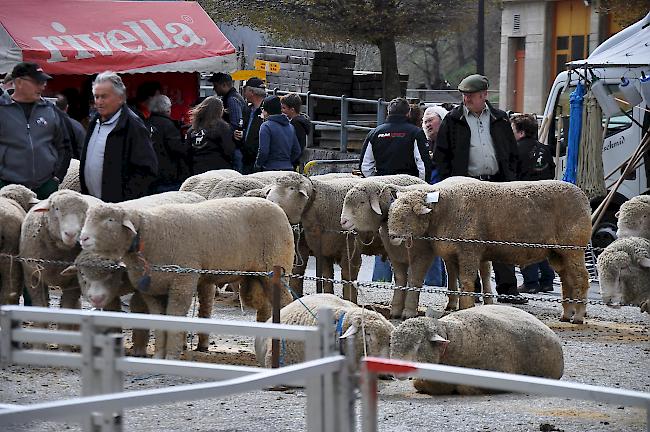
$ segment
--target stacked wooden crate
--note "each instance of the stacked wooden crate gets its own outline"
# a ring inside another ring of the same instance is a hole
[[[354,71],[353,75],[352,92],[352,97],[363,99],[371,99],[375,100],[381,98],[383,93],[382,76],[382,72],[368,71]],[[400,83],[400,93],[405,96],[408,80],[408,75],[402,74],[399,75]]]
[[[280,73],[267,73],[267,86],[272,89],[276,88],[285,91],[301,92],[305,93],[309,91],[313,93],[339,96],[343,94],[350,95],[353,77],[352,75],[355,62],[355,55],[349,54],[290,48],[266,46],[259,46],[256,57],[262,60],[280,63]]]

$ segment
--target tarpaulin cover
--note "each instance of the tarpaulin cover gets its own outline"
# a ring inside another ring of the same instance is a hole
[[[235,49],[198,3],[181,1],[100,1],[78,0],[45,1],[39,0],[4,0],[0,11],[0,73],[10,72],[16,63],[22,61],[37,62],[49,74],[93,74],[108,70],[125,73],[148,72],[208,72],[233,69],[228,64],[234,65]]]

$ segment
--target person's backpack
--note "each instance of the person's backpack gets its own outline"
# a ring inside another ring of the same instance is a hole
[[[555,169],[556,167],[549,146],[548,146],[536,141],[529,153],[529,156],[531,161],[530,180],[542,180],[553,179],[555,174]]]

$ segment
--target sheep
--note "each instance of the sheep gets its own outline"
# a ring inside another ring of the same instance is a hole
[[[187,191],[196,193],[207,199],[214,186],[224,179],[241,176],[240,172],[228,169],[222,169],[218,170],[213,170],[192,176],[185,180],[180,187],[179,191]]]
[[[602,299],[609,307],[620,307],[620,303],[640,305],[641,311],[650,313],[650,239],[639,237],[618,238],[606,248],[598,257],[597,264]]]
[[[355,358],[359,359],[365,355],[387,357],[389,353],[390,337],[395,328],[390,322],[379,313],[362,308],[351,302],[342,299],[332,294],[313,294],[294,301],[280,310],[280,323],[290,325],[317,326],[317,311],[322,308],[328,308],[332,310],[336,324],[336,338],[345,338],[355,334]],[[304,361],[304,343],[295,341],[282,341],[281,348],[281,366],[286,366]],[[256,338],[255,343],[256,356],[259,363],[262,367],[271,367],[271,340],[264,338]],[[364,352],[364,342],[367,346]],[[363,330],[365,336],[360,335]]]
[[[562,181],[546,180],[545,181],[496,183],[485,182],[449,185],[429,195],[424,191],[412,191],[401,194],[389,209],[388,230],[395,244],[400,244],[405,238],[422,236],[521,242],[572,246],[572,248],[545,248],[519,247],[485,243],[449,242],[432,242],[433,253],[444,259],[448,269],[458,274],[463,291],[472,291],[476,272],[480,262],[489,260],[523,266],[549,258],[550,263],[559,274],[562,281],[562,294],[565,299],[585,300],[589,286],[588,275],[584,261],[584,250],[591,237],[590,207],[586,195],[574,185]],[[561,321],[571,321],[575,324],[582,324],[586,310],[586,303],[574,303],[564,302]],[[473,297],[463,296],[460,300],[461,310],[473,306]]]
[[[0,292],[0,304],[18,304],[23,285],[23,275],[21,265],[14,261],[13,257],[19,254],[20,233],[22,224],[31,205],[38,202],[35,193],[22,185],[9,185],[0,189],[0,251],[3,255],[0,259],[0,277],[1,281]]]
[[[258,180],[245,176],[235,177],[223,180],[216,185],[209,194],[208,199],[240,197],[250,190],[257,190],[262,188],[266,185]]]
[[[75,260],[74,264],[65,269],[62,274],[76,274],[83,295],[95,308],[117,311],[121,310],[120,295],[133,294],[130,301],[130,311],[136,313],[148,313],[147,308],[141,293],[133,287],[128,278],[125,265],[123,263],[102,257],[92,252],[82,251]],[[199,305],[198,317],[210,318],[214,301],[214,285],[205,285],[198,292]],[[133,347],[135,356],[145,356],[149,330],[133,330]],[[204,334],[199,334],[199,342],[197,350],[202,351],[207,351],[209,346],[209,336]]]
[[[485,305],[454,312],[438,320],[427,316],[409,319],[401,323],[391,335],[390,350],[390,358],[426,363],[430,363],[557,379],[562,377],[564,369],[564,362],[561,342],[558,336],[542,322],[532,315],[524,311],[513,307],[500,305]],[[469,386],[416,379],[412,382],[417,391],[434,395],[450,394],[473,395],[487,393],[492,391]]]
[[[77,192],[81,192],[81,185],[79,177],[80,165],[80,161],[76,159],[71,159],[70,164],[67,171],[65,176],[59,185],[58,189],[61,190],[65,189],[72,190]]]
[[[435,256],[431,247],[431,241],[414,239],[408,246],[391,244],[387,229],[388,211],[396,193],[418,190],[433,192],[449,184],[468,182],[479,182],[479,180],[466,177],[452,177],[434,185],[418,184],[407,186],[388,185],[371,177],[361,181],[347,192],[343,205],[340,222],[343,229],[371,233],[379,233],[384,247],[390,260],[395,276],[395,284],[402,287],[406,286],[418,288],[418,290],[408,292],[402,289],[395,289],[391,305],[391,318],[411,318],[417,316],[420,291],[425,275]],[[481,263],[481,273],[484,294],[491,294],[490,263]],[[457,291],[457,275],[449,272],[449,290]],[[448,310],[458,309],[458,296],[450,296]],[[490,296],[484,296],[484,304],[491,304],[493,300]]]
[[[342,234],[339,222],[344,198],[347,191],[361,181],[361,178],[339,178],[326,181],[308,178],[297,173],[289,173],[277,179],[269,191],[267,199],[280,205],[293,225],[302,222],[306,244],[309,249],[322,264],[324,278],[333,278],[333,263],[338,263],[341,267],[341,275],[344,280],[354,281],[357,277],[361,262],[361,254],[374,255],[386,255],[380,239],[372,234],[362,233],[355,238],[350,238],[352,234]],[[398,185],[425,184],[419,178],[407,175],[378,176],[375,180]],[[343,286],[343,298],[357,304],[357,289],[349,283]],[[324,292],[333,294],[333,286],[331,282],[324,282]],[[301,268],[294,269],[294,274],[300,274]],[[299,292],[303,292],[300,286]]]
[[[129,280],[143,295],[150,313],[183,316],[187,314],[197,284],[221,284],[237,281],[241,284],[241,297],[244,303],[258,301],[252,305],[257,308],[257,321],[264,321],[270,317],[271,305],[270,280],[266,277],[244,277],[237,275],[200,274],[179,272],[151,272],[151,265],[171,265],[202,270],[215,269],[262,272],[270,272],[274,265],[289,269],[293,262],[293,234],[285,214],[278,206],[264,199],[239,197],[205,201],[201,203],[181,205],[167,205],[145,210],[120,207],[116,205],[104,204],[90,208],[80,238],[81,248],[107,258],[124,261]],[[177,358],[180,352],[182,333],[156,332],[156,357]],[[281,294],[282,307],[291,302],[291,295],[284,289]],[[264,292],[264,301],[259,301],[259,296],[246,293]],[[159,296],[167,297],[166,306],[158,300]]]
[[[619,210],[616,214],[618,221],[617,238],[631,237],[637,237],[650,238],[650,196],[646,195],[640,195],[634,197],[622,204]]]

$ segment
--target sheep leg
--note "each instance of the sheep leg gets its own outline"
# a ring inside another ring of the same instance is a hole
[[[155,340],[154,359],[164,359],[166,354],[166,332],[162,330],[155,330],[154,333]],[[157,297],[143,294],[142,297],[150,314],[155,314],[162,315],[165,311],[165,305],[161,299]]]
[[[406,295],[405,305],[402,317],[403,319],[407,319],[415,317],[418,315],[418,310],[420,291],[427,271],[431,266],[433,261],[433,257],[430,259],[423,259],[423,257],[418,257],[421,259],[410,259],[411,263],[409,267],[408,282],[408,286],[411,287],[416,288],[416,290],[409,290]]]
[[[361,262],[361,257],[359,253],[349,260],[345,259],[342,261],[341,270],[341,275],[343,280],[353,281],[357,280],[359,270]],[[343,287],[343,298],[357,304],[358,302],[358,294],[356,286],[352,283],[345,283]]]
[[[146,357],[150,331],[147,329],[134,329],[132,332],[132,354],[136,357]],[[135,313],[148,313],[147,305],[143,298],[142,294],[140,292],[136,291],[132,296],[130,300],[129,307],[130,312]]]
[[[308,259],[310,255],[310,250],[304,237],[302,237],[296,242],[295,240],[295,248],[296,252],[294,261],[293,274],[300,275],[304,275],[307,267]],[[290,287],[297,296],[302,297],[303,295],[303,290],[304,280],[301,278],[291,278],[290,283]],[[294,241],[297,235],[294,231]]]
[[[491,261],[482,261],[479,266],[479,272],[481,280],[482,286],[483,297],[483,301],[485,305],[494,304],[494,300],[493,297],[489,296],[492,292],[491,279]]]
[[[169,290],[166,311],[166,315],[171,316],[186,316],[190,308],[192,300],[192,294],[196,288],[197,282],[197,278],[192,278],[188,281],[189,278],[178,279],[173,284]],[[185,336],[185,332],[175,332],[169,331],[167,333],[165,358],[172,360],[179,359],[184,344]]]
[[[74,282],[61,286],[62,293],[60,303],[60,308],[75,309],[80,309],[81,307],[80,303],[81,291],[80,287],[76,284],[76,277]],[[60,330],[79,330],[79,325],[62,324],[58,326]],[[60,345],[59,348],[66,351],[72,351],[72,346],[68,345]]]
[[[199,306],[198,316],[202,318],[212,318],[212,311],[214,303],[214,299],[216,290],[216,284],[200,280],[197,287]],[[198,337],[199,341],[196,351],[207,352],[209,348],[209,342],[210,334],[199,333]],[[238,287],[239,283],[237,283]]]
[[[3,262],[0,266],[2,269],[0,275],[2,275],[2,289],[1,293],[0,304],[18,305],[23,285],[23,273],[19,263],[15,262],[8,258],[2,258]]]
[[[334,263],[332,258],[321,256],[316,257],[317,261],[321,259],[322,267],[321,267],[323,273],[319,276],[326,279],[334,279]],[[330,280],[322,283],[323,289],[323,293],[327,293],[334,294],[333,284]]]
[[[460,291],[466,293],[474,293],[474,282],[476,278],[477,270],[479,266],[479,262],[474,263],[466,259],[462,262],[459,263],[459,271]],[[475,303],[473,295],[462,295],[459,300],[459,305],[460,309],[467,309],[473,307]]]
[[[459,270],[457,261],[453,259],[444,258],[448,276],[448,292],[458,292],[458,274]],[[445,310],[450,311],[454,311],[458,310],[459,306],[459,296],[452,294],[448,294],[448,303]]]
[[[391,318],[398,319],[402,318],[406,295],[406,291],[402,289],[395,289],[393,295],[391,306]],[[395,280],[395,286],[406,287],[408,283],[408,263],[399,263],[394,260],[391,263]]]

